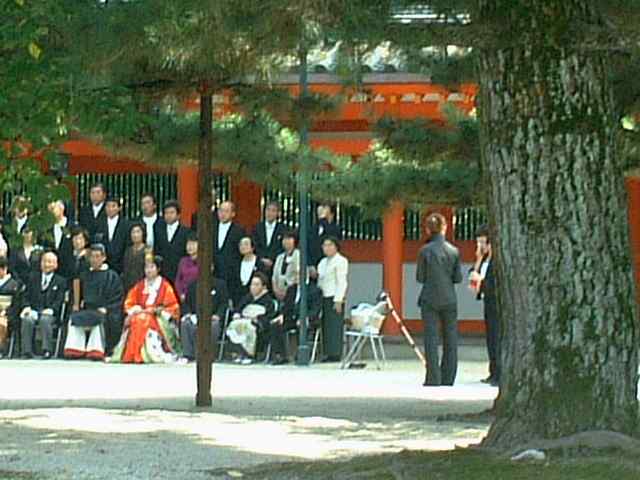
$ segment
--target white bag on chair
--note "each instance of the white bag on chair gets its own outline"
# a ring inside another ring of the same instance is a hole
[[[380,302],[374,306],[374,305],[363,303],[357,305],[351,309],[351,330],[372,334],[378,334],[383,322],[386,317],[387,310],[387,306],[386,302]]]

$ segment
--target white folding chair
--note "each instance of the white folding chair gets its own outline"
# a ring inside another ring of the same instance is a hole
[[[351,347],[343,358],[341,365],[341,369],[348,368],[353,363],[360,358],[365,345],[369,343],[375,360],[377,369],[379,370],[386,365],[386,355],[383,343],[384,336],[380,333],[384,324],[385,319],[377,326],[366,324],[361,330],[349,330],[345,331],[344,336],[345,345],[349,339],[353,341]]]

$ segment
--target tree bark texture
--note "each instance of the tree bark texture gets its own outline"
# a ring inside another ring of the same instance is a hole
[[[480,0],[479,21],[492,25],[501,24],[514,31],[507,41],[482,48],[479,58],[482,159],[493,226],[503,324],[502,355],[503,359],[501,395],[496,403],[496,417],[484,445],[503,448],[534,439],[553,439],[588,430],[610,430],[633,435],[638,428],[638,327],[627,217],[627,204],[623,176],[614,137],[617,126],[606,54],[580,48],[566,35],[568,23],[589,24],[601,22],[590,0]]]
[[[198,238],[198,263],[199,271],[197,295],[197,316],[199,320],[197,328],[197,384],[196,405],[200,407],[212,406],[211,388],[212,384],[212,366],[215,345],[211,344],[211,318],[213,313],[211,292],[212,286],[212,279],[211,266],[213,258],[213,246],[211,209],[212,203],[211,187],[213,119],[213,111],[212,94],[203,92],[200,97],[200,120],[199,171]]]

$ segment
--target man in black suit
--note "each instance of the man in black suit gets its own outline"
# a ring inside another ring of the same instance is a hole
[[[78,214],[78,223],[89,232],[89,235],[92,242],[96,241],[95,235],[98,233],[98,229],[101,221],[105,218],[105,201],[107,196],[107,192],[103,183],[96,183],[90,187],[90,205],[86,205],[81,207]]]
[[[454,285],[462,281],[460,256],[457,248],[446,241],[445,236],[447,227],[445,218],[440,214],[431,214],[427,220],[427,233],[431,237],[429,242],[420,249],[417,261],[416,280],[423,285],[418,300],[426,334],[424,338],[427,367],[425,386],[454,385],[457,369],[457,298]],[[439,364],[438,341],[438,324],[442,324],[443,342],[443,352],[442,365]]]
[[[108,197],[105,202],[105,217],[98,219],[98,227],[95,236],[97,242],[105,246],[107,254],[107,262],[112,269],[121,274],[123,270],[123,263],[125,251],[130,242],[129,233],[129,222],[120,215],[121,211],[121,207],[120,200],[114,197]]]
[[[163,208],[163,213],[164,221],[161,228],[157,229],[157,237],[155,243],[155,252],[159,255],[163,257],[164,261],[163,275],[174,284],[179,262],[182,257],[186,255],[186,245],[190,230],[185,226],[180,223],[180,217],[181,211],[180,206],[177,201],[171,200],[166,203]]]
[[[320,204],[317,208],[317,222],[310,227],[308,246],[307,250],[308,254],[307,263],[310,267],[310,276],[315,277],[315,268],[324,256],[322,245],[323,241],[328,237],[332,237],[338,240],[342,240],[342,230],[335,220],[335,206],[330,204]]]
[[[197,293],[198,283],[197,280],[189,285],[188,291],[185,302],[183,306],[183,315],[180,325],[180,334],[183,350],[183,356],[182,363],[187,363],[195,360],[196,356],[197,324]],[[212,326],[212,343],[215,345],[220,335],[223,321],[229,306],[229,295],[226,282],[215,275],[215,266],[212,266],[212,275],[213,273],[211,296],[212,294],[212,308],[213,314],[211,318]]]
[[[29,281],[26,286],[26,292],[20,317],[21,321],[21,350],[23,358],[33,358],[33,337],[36,326],[41,330],[42,339],[43,360],[50,359],[54,350],[54,341],[53,334],[54,326],[62,322],[61,311],[67,289],[67,280],[54,272],[58,267],[57,255],[50,251],[43,254],[41,260],[41,272],[33,272],[30,276]]]
[[[145,226],[146,236],[146,245],[153,248],[158,234],[158,230],[164,227],[163,220],[157,211],[157,204],[155,196],[151,193],[146,192],[142,195],[140,200],[141,210],[141,215],[137,220]]]
[[[255,246],[255,253],[265,265],[270,274],[277,256],[284,251],[282,244],[282,238],[287,228],[279,219],[281,211],[280,204],[275,201],[269,201],[265,208],[264,220],[258,223],[253,230],[252,236]]]
[[[229,283],[233,276],[241,261],[241,256],[239,250],[239,241],[245,234],[244,229],[233,221],[235,214],[235,205],[229,201],[224,201],[218,209],[218,221],[213,227],[214,259],[215,269],[219,277]]]
[[[27,208],[28,202],[26,198],[22,196],[16,196],[13,201],[9,216],[4,220],[3,232],[5,236],[9,235],[13,235],[17,236],[21,234],[28,224],[29,217]]]
[[[489,360],[489,376],[481,381],[487,383],[493,386],[499,386],[501,373],[501,367],[499,343],[500,331],[498,317],[498,309],[495,277],[492,258],[492,250],[488,226],[481,226],[476,233],[476,261],[470,274],[471,288],[478,293],[478,300],[482,300],[484,304],[484,316],[486,328],[486,341]]]
[[[215,188],[212,188],[211,192],[212,200],[211,212],[212,218],[212,228],[216,228],[218,222],[217,205],[217,196]],[[191,219],[191,229],[197,233],[198,221],[198,213],[197,211],[192,214]]]
[[[18,324],[22,301],[23,293],[23,285],[21,281],[16,278],[13,278],[8,269],[9,265],[6,257],[0,257],[0,297],[9,297],[10,302],[8,306],[3,305],[0,309],[0,328],[10,336]],[[0,338],[0,358],[2,358],[5,352],[3,352],[3,338]]]
[[[75,269],[75,260],[73,252],[73,246],[71,238],[71,232],[74,226],[72,222],[67,217],[65,213],[65,205],[63,201],[59,200],[52,202],[49,206],[49,211],[53,214],[55,223],[53,227],[47,234],[45,238],[42,242],[43,248],[53,250],[57,254],[58,260],[58,269],[56,272],[68,280],[72,279]]]

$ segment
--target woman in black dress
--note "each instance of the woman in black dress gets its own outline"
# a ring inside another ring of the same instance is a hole
[[[256,272],[261,272],[268,276],[267,268],[258,255],[255,254],[255,245],[251,237],[245,236],[240,239],[238,246],[242,259],[236,268],[233,276],[229,281],[232,299],[234,305],[238,305],[242,298],[246,296],[249,292],[251,280]]]
[[[146,227],[141,223],[134,223],[131,227],[129,232],[131,244],[126,250],[124,256],[122,279],[125,292],[129,291],[144,277],[145,257],[147,252],[146,245]]]

